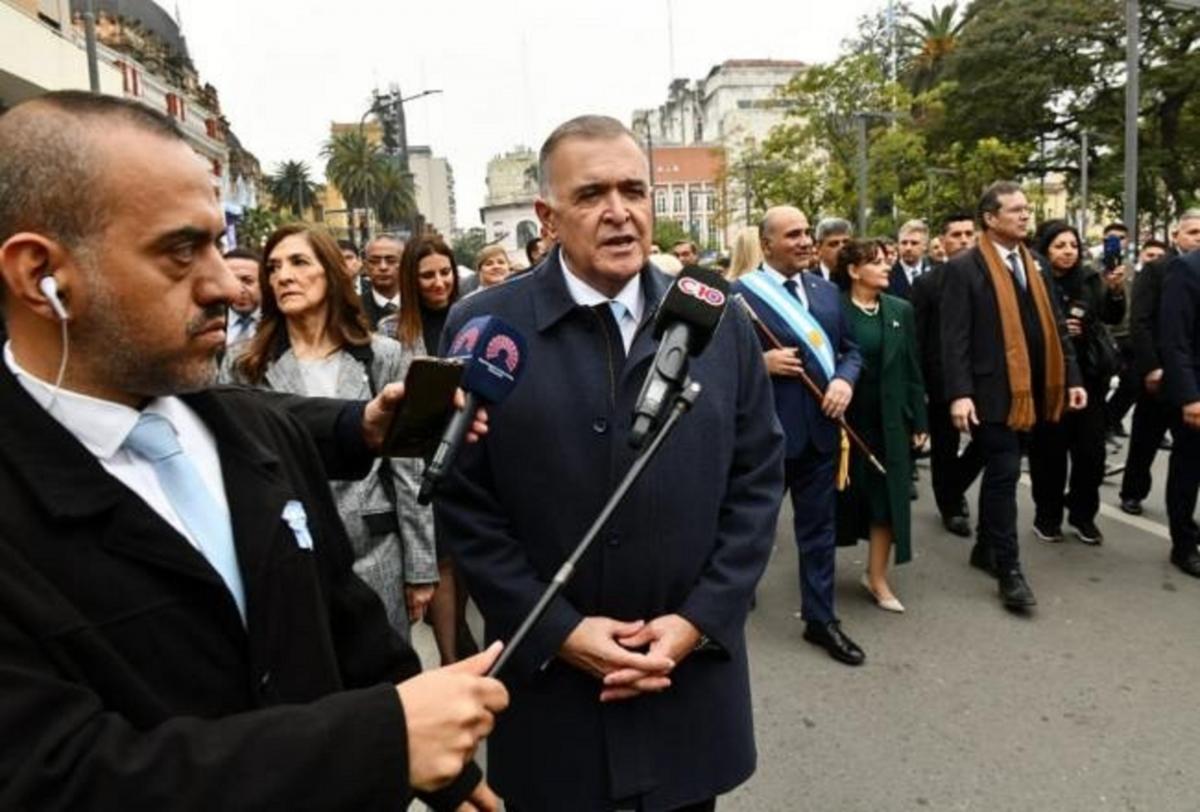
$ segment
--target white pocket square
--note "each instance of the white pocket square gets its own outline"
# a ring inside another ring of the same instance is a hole
[[[285,505],[282,514],[283,521],[287,523],[292,531],[297,545],[301,549],[313,549],[313,540],[308,528],[306,512],[301,502],[297,500],[290,500]]]

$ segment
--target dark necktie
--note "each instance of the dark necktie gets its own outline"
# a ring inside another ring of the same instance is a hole
[[[800,296],[798,290],[798,282],[794,279],[788,279],[784,282],[784,286],[788,293],[797,301],[801,303],[801,305],[806,307],[804,300]]]
[[[615,316],[611,302],[605,302],[591,307],[603,324],[602,328],[605,332],[608,342],[618,355],[620,365],[623,365],[626,354],[622,335],[619,324]]]

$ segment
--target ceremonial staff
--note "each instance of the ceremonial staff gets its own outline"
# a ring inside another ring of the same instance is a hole
[[[863,440],[849,425],[843,417],[837,417],[835,421],[851,441],[881,475],[886,476],[886,469]],[[733,296],[742,307],[755,325],[774,349],[787,349],[741,295]],[[799,373],[799,378],[812,395],[821,403],[824,399],[824,393],[816,383],[810,378],[802,367]]]

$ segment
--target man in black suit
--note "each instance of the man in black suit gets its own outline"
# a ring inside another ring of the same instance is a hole
[[[931,268],[926,253],[928,246],[929,228],[922,220],[910,220],[901,226],[898,237],[898,257],[891,271],[888,293],[909,300],[912,284]]]
[[[1134,355],[1135,376],[1143,384],[1134,411],[1124,474],[1119,495],[1121,510],[1134,515],[1141,515],[1142,503],[1152,488],[1151,466],[1170,425],[1171,411],[1162,395],[1163,365],[1159,348],[1160,319],[1163,281],[1168,266],[1174,257],[1173,253],[1148,264],[1135,277],[1131,302],[1130,335]],[[1175,251],[1181,254],[1200,249],[1200,209],[1184,211],[1172,236]]]
[[[10,333],[0,370],[0,489],[6,495],[0,525],[0,729],[22,733],[0,741],[0,809],[126,809],[400,808],[418,790],[439,808],[495,809],[499,803],[467,760],[507,698],[501,684],[481,677],[496,653],[459,668],[420,675],[417,657],[391,630],[378,597],[352,573],[353,555],[330,494],[314,437],[261,396],[238,390],[210,390],[224,338],[225,311],[238,287],[219,252],[224,221],[207,173],[171,120],[133,101],[66,91],[24,102],[0,117],[0,272]],[[448,795],[428,794],[454,780]]]
[[[832,271],[836,267],[838,252],[853,238],[853,228],[850,222],[841,218],[824,218],[818,222],[814,234],[817,261],[808,272],[817,273],[826,281],[831,281]]]
[[[946,398],[941,353],[940,305],[947,265],[942,262],[914,281],[910,296],[913,307],[923,375],[926,387],[930,428],[930,465],[934,495],[945,529],[964,538],[970,535],[969,510],[964,494],[982,469],[983,462],[977,445],[969,443],[960,456],[960,435],[950,417],[949,403]],[[973,247],[975,239],[974,216],[968,213],[955,213],[945,217],[941,224],[940,238],[950,260]]]
[[[400,306],[400,263],[405,243],[393,234],[378,234],[365,247],[365,261],[369,283],[362,295],[362,304],[372,328],[376,328],[380,320],[398,311]]]
[[[970,431],[985,461],[979,500],[979,528],[970,563],[997,575],[1001,599],[1008,608],[1029,608],[1037,603],[1019,565],[1016,494],[1023,443],[1038,420],[1058,421],[1064,408],[1079,409],[1086,405],[1086,394],[1061,314],[1049,293],[1039,265],[1023,244],[1031,212],[1019,184],[1004,181],[991,184],[981,199],[978,219],[984,230],[978,246],[947,263],[940,314],[945,392],[954,426],[961,432]]]
[[[1160,351],[1164,374],[1163,381],[1174,439],[1170,460],[1166,497],[1172,543],[1171,562],[1188,575],[1200,578],[1200,528],[1194,520],[1200,486],[1200,251],[1192,251],[1172,261],[1163,281],[1160,323]]]

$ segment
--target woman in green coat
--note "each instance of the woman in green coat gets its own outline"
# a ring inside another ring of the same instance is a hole
[[[911,511],[910,507],[911,449],[924,443],[927,429],[924,386],[918,361],[913,312],[908,302],[886,294],[890,270],[883,243],[876,241],[852,241],[840,251],[832,279],[843,289],[842,307],[862,355],[863,367],[846,417],[887,469],[887,476],[880,475],[858,451],[851,454],[848,483],[839,495],[837,530],[839,544],[851,545],[864,538],[869,540],[868,566],[861,582],[880,608],[897,613],[905,610],[887,583],[887,565],[893,549],[896,564],[911,560]]]

